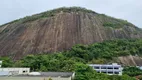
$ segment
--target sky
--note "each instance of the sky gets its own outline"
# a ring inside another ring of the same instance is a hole
[[[85,8],[90,9],[98,13],[105,14],[109,16],[126,20],[132,23],[141,28],[142,28],[142,0],[1,0],[0,3],[0,25],[11,21],[17,19],[34,14],[42,12],[56,8],[63,7],[69,7],[76,6]]]

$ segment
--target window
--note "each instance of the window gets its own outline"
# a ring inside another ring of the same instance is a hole
[[[106,69],[106,67],[105,66],[101,66],[101,69]]]
[[[94,69],[99,69],[99,67],[95,66],[94,65]]]
[[[109,67],[106,69],[113,69],[113,67]]]
[[[118,67],[114,67],[114,69],[120,69]]]
[[[24,73],[28,72],[24,70],[23,73]]]
[[[119,72],[114,72],[115,74],[119,74]]]

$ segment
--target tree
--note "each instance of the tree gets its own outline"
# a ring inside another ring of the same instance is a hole
[[[75,80],[108,80],[107,77],[107,75],[103,74],[99,74],[94,70],[92,69],[94,68],[92,68],[87,65],[81,63],[77,63],[76,66],[75,70],[76,74],[75,76]]]
[[[142,75],[142,70],[138,69],[140,68],[134,67],[125,67],[123,70],[123,74],[125,74],[131,76],[135,76]]]
[[[2,62],[2,67],[12,67],[14,63],[13,63],[12,59],[11,59],[7,57],[0,57],[0,59]]]

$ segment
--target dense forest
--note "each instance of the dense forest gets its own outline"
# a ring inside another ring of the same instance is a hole
[[[135,68],[127,68],[123,70],[125,71],[123,76],[119,76],[113,75],[115,76],[109,76],[95,72],[92,68],[91,68],[86,64],[93,63],[107,63],[115,57],[121,56],[132,55],[137,55],[141,56],[142,54],[142,39],[128,40],[122,39],[124,40],[113,40],[96,43],[89,45],[84,45],[80,44],[73,46],[70,50],[62,52],[57,52],[53,54],[35,55],[29,55],[20,60],[14,61],[13,61],[9,58],[5,57],[1,57],[0,59],[4,61],[3,62],[2,67],[30,67],[32,71],[69,71],[76,72],[76,80],[116,80],[136,80],[133,78],[128,77],[130,76],[134,76],[141,75],[142,73],[142,72],[138,72],[139,70],[136,71],[136,74],[131,74],[130,71],[135,70]]]

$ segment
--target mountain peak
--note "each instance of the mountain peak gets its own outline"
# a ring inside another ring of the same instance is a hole
[[[138,28],[134,25],[130,23],[125,20],[118,19],[104,15],[105,14],[99,14],[91,10],[88,10],[84,8],[76,7],[71,7],[65,8],[67,7],[61,7],[63,8],[59,8],[48,11],[38,14],[19,19],[3,25],[0,28],[0,56],[8,56],[13,58],[14,59],[20,59],[20,58],[29,54],[38,54],[54,52],[62,51],[70,49],[73,45],[78,44],[91,44],[97,42],[101,42],[106,40],[121,39],[135,39],[142,38],[142,30]]]

